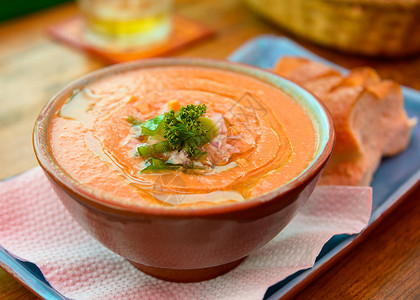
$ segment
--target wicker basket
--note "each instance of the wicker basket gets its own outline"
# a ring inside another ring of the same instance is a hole
[[[420,52],[420,0],[245,0],[252,9],[297,35],[319,44],[352,53],[374,56],[397,57]]]

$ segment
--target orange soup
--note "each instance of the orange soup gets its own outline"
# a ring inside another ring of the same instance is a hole
[[[255,78],[229,71],[204,67],[184,66],[169,66],[126,71],[104,77],[74,92],[60,108],[50,122],[48,135],[52,152],[57,161],[70,176],[98,193],[111,195],[105,198],[112,204],[125,206],[160,205],[175,207],[207,205],[238,202],[269,192],[293,179],[305,170],[313,160],[317,142],[317,134],[310,116],[297,102],[284,92]]]

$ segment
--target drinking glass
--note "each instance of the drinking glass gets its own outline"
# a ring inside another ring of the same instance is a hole
[[[165,41],[168,37],[170,33],[172,25],[171,16],[172,0],[77,0],[80,9],[86,21],[86,29],[84,33],[88,42],[96,46],[118,50],[127,50],[141,48],[147,48]]]

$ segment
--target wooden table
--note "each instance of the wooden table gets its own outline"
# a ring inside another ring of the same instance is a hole
[[[72,16],[78,12],[74,4],[70,3],[0,24],[0,179],[18,174],[37,165],[31,145],[31,134],[33,125],[38,113],[49,98],[68,83],[80,76],[104,66],[105,63],[49,39],[45,33],[45,27]],[[373,230],[365,240],[321,276],[314,280],[297,295],[299,299],[386,299],[412,299],[420,297],[420,188],[417,188],[389,215]],[[177,2],[176,10],[179,14],[205,23],[213,27],[217,32],[216,36],[184,50],[178,51],[174,56],[192,56],[224,58],[251,37],[264,33],[287,34],[251,14],[240,0],[209,1],[183,0]],[[390,78],[410,87],[420,89],[420,56],[396,61],[359,58],[331,51],[297,40],[303,45],[318,54],[345,67],[368,65],[372,66],[385,78]],[[0,299],[33,299],[37,297],[4,271],[0,269]]]

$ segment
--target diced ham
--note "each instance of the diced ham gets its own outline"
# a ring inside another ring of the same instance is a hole
[[[174,151],[170,152],[169,159],[168,157],[168,162],[174,164],[179,164],[186,165],[190,163],[191,161],[188,157],[188,155],[185,150],[180,150],[182,151]]]
[[[240,153],[239,149],[235,146],[228,142],[227,136],[224,134],[219,134],[214,138],[212,142],[204,147],[209,156],[209,158],[213,163],[217,165],[227,163],[231,157],[235,153]]]
[[[216,113],[211,116],[210,117],[210,118],[213,122],[215,125],[217,129],[219,134],[226,134],[227,132],[227,127],[225,122],[224,119],[223,115],[219,113]]]

